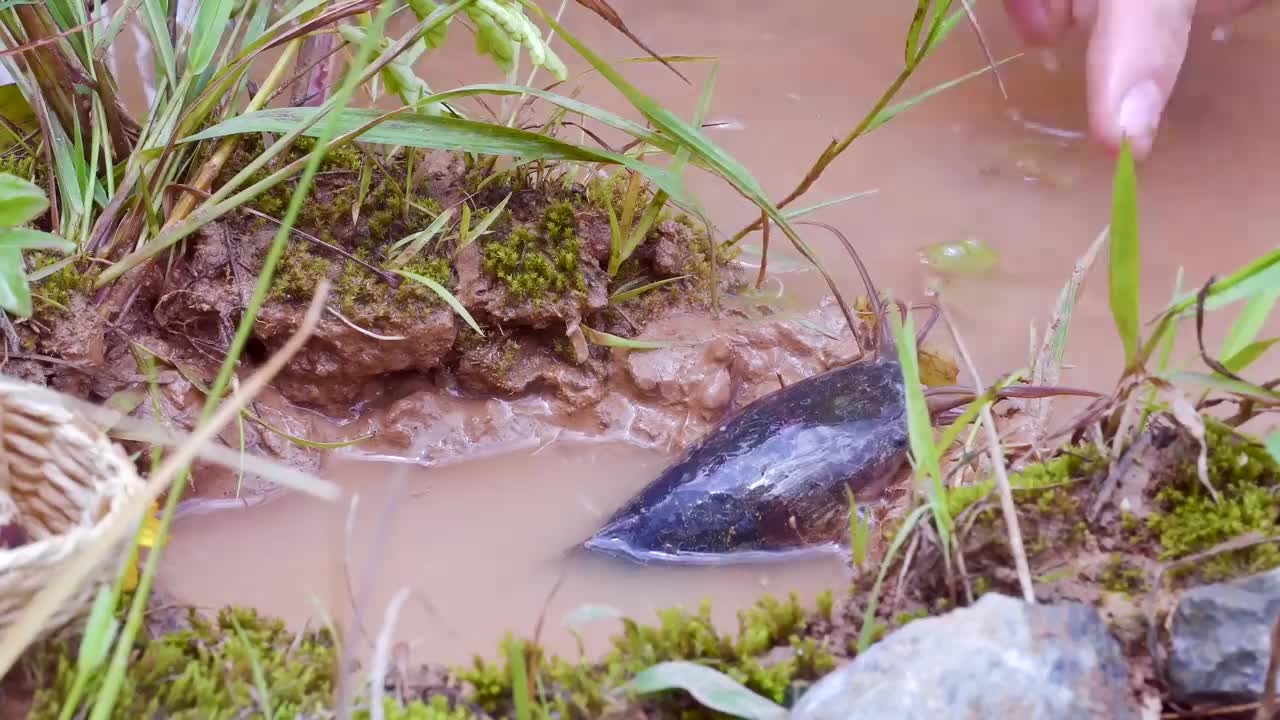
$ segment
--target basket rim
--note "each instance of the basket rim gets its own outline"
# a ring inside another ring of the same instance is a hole
[[[105,430],[77,410],[57,401],[58,391],[32,384],[0,373],[0,389],[14,389],[25,392],[39,403],[68,412],[77,422],[77,429],[86,433],[96,447],[100,462],[115,464],[119,471],[110,480],[99,480],[96,484],[108,486],[106,494],[108,502],[107,510],[94,523],[76,524],[64,532],[10,548],[0,548],[0,577],[12,570],[37,562],[44,556],[55,552],[67,544],[78,545],[90,540],[110,523],[117,521],[126,508],[129,499],[143,488],[144,483],[134,463],[119,444],[113,440]],[[136,529],[129,535],[130,541],[137,533]]]

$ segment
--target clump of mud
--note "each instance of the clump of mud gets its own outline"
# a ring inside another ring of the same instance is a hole
[[[588,343],[583,326],[631,338],[664,312],[708,306],[707,237],[682,218],[663,218],[612,278],[608,273],[612,240],[607,212],[591,200],[614,193],[607,179],[591,192],[519,171],[488,173],[456,154],[442,153],[416,158],[411,175],[404,157],[379,157],[373,165],[359,150],[340,149],[329,156],[302,211],[252,335],[257,355],[275,351],[296,330],[318,279],[328,277],[335,290],[317,332],[275,383],[286,399],[344,415],[370,385],[392,373],[448,369],[464,392],[510,396],[544,388],[578,407],[599,401],[611,365],[609,348]],[[185,340],[192,349],[215,357],[223,350],[251,293],[289,194],[287,185],[259,196],[251,207],[201,228],[157,289],[154,310],[157,323]],[[465,307],[482,332],[476,332],[432,288],[395,270],[439,283]],[[610,303],[612,291],[682,276],[689,277],[622,302]],[[416,249],[404,241],[427,228],[442,211],[452,213],[443,230]],[[230,174],[259,148],[247,140],[225,174]],[[726,290],[736,283],[736,275],[724,268]],[[466,204],[467,229],[459,222]]]

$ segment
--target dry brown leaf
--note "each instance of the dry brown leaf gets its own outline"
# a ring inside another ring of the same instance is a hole
[[[692,84],[689,79],[664,58],[651,49],[626,26],[619,13],[604,0],[576,0],[580,5],[590,10],[598,15],[642,49],[669,69],[687,83]]]
[[[955,386],[958,380],[958,366],[956,360],[950,355],[939,349],[927,346],[921,346],[918,350],[919,376],[922,384],[930,387]]]
[[[1207,452],[1206,431],[1203,419],[1183,392],[1170,384],[1163,384],[1163,393],[1168,400],[1173,414],[1178,423],[1184,426],[1198,442],[1199,448],[1197,460],[1197,472],[1200,482],[1208,491],[1215,501],[1219,501],[1219,495],[1209,480],[1207,466]]]

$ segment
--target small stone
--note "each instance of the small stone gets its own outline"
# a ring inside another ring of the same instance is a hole
[[[990,592],[971,606],[908,624],[815,684],[802,696],[789,716],[794,720],[850,720],[892,718],[899,720],[946,718],[1018,718],[1022,720],[1138,719],[1139,713],[1129,688],[1127,668],[1119,646],[1094,608],[1077,602],[1054,605],[1032,604]]]
[[[1210,700],[1245,703],[1258,700],[1263,689],[1266,671],[1270,658],[1271,626],[1280,611],[1280,568],[1232,581],[1201,586],[1185,591],[1179,598],[1171,619],[1168,676],[1173,697],[1179,701]]]

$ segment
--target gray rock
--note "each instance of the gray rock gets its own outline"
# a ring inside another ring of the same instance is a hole
[[[1280,610],[1280,568],[1229,582],[1201,586],[1185,591],[1179,598],[1171,620],[1168,677],[1172,694],[1178,700],[1220,700],[1230,702],[1249,702],[1258,699],[1264,687],[1264,678],[1270,657],[1271,626]]]
[[[1119,646],[1094,608],[1086,604],[1036,605],[989,592],[973,605],[941,616],[913,621],[815,684],[792,709],[791,720],[955,719],[1017,718],[1021,720],[1138,719],[1138,707],[1130,691],[1126,665]]]

